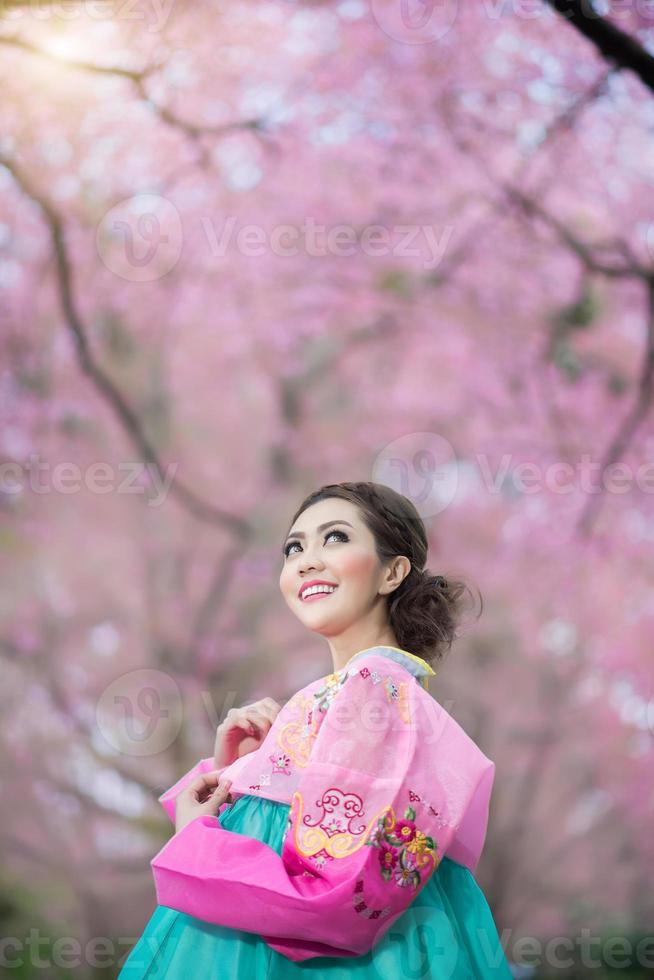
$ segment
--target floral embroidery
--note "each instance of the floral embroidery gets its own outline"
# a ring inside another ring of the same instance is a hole
[[[371,678],[374,684],[378,684],[381,680],[381,676],[377,670],[371,671],[368,667],[364,667],[359,670],[359,673],[364,679]]]
[[[430,811],[436,818],[436,820],[440,827],[445,827],[449,826],[448,822],[443,817],[440,811],[437,810],[432,806],[421,796],[409,788],[409,798],[411,802],[419,802],[428,807]]]
[[[273,764],[272,773],[275,774],[280,773],[291,776],[290,765],[291,761],[290,757],[282,752],[272,754],[268,757]]]
[[[397,702],[399,714],[404,722],[409,723],[410,719],[407,691],[407,683],[403,681],[396,683],[391,675],[387,675],[383,680],[388,702]],[[374,684],[378,684],[382,679],[381,675],[376,671],[371,671],[368,667],[364,667],[359,670],[359,673],[364,679],[371,678]]]
[[[378,848],[379,854],[380,872],[385,881],[394,881],[396,886],[417,888],[421,883],[421,870],[427,870],[428,876],[441,860],[436,855],[437,845],[433,838],[427,835],[415,825],[415,810],[410,806],[405,810],[404,819],[397,821],[391,806],[379,819],[377,825],[366,841],[366,845]]]
[[[387,696],[389,702],[393,700],[397,700],[399,696],[399,690],[397,686],[390,675],[385,678],[385,688]]]
[[[326,677],[323,686],[315,691],[313,696],[316,701],[316,705],[317,709],[323,712],[327,710],[333,699],[345,682],[350,674],[344,668],[342,671],[330,674]]]
[[[270,785],[271,779],[270,774],[264,773],[259,776],[260,782],[259,784],[251,784],[248,789],[260,790],[262,785]]]
[[[363,879],[358,879],[355,885],[353,897],[353,904],[356,912],[368,918],[382,918],[388,915],[392,909],[388,906],[383,909],[373,909],[369,908],[360,896],[363,894]]]

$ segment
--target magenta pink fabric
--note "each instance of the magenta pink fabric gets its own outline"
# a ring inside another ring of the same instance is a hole
[[[224,830],[216,818],[201,815],[176,833],[151,861],[158,902],[206,921],[260,934],[271,947],[295,962],[320,955],[355,956],[368,952],[412,902],[445,855],[475,871],[484,845],[495,765],[402,663],[385,655],[384,648],[372,648],[350,666],[307,685],[285,704],[258,750],[219,770],[232,780],[231,795],[255,794],[291,805],[281,855],[257,840]],[[200,772],[213,771],[212,759],[203,759],[159,799],[173,821],[175,796]]]

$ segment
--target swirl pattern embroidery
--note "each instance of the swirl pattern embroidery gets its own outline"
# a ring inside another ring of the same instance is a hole
[[[318,719],[313,712],[313,698],[304,697],[298,702],[300,709],[299,717],[281,727],[277,736],[277,744],[282,752],[286,754],[298,766],[304,768],[308,763],[313,745],[318,733]]]
[[[315,804],[320,811],[315,817],[307,813],[303,815],[303,797],[297,790],[294,794],[288,825],[294,824],[295,830],[294,846],[298,853],[310,858],[321,853],[322,857],[341,858],[348,857],[363,845],[366,833],[370,828],[363,819],[364,809],[362,797],[355,793],[346,793],[335,787],[329,787]],[[297,804],[297,815],[293,813]]]
[[[307,766],[323,715],[328,709],[334,698],[349,676],[346,669],[326,676],[323,683],[314,693],[312,697],[297,697],[297,703],[300,709],[300,716],[282,727],[277,736],[277,744],[301,769]]]

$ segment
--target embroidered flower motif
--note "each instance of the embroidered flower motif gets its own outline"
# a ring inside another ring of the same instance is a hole
[[[409,820],[403,820],[397,822],[395,829],[395,835],[405,842],[412,841],[416,833],[416,827],[414,822]]]
[[[422,831],[416,830],[414,839],[409,842],[406,849],[411,853],[420,855],[428,848],[427,837]]]
[[[385,677],[385,687],[387,695],[390,700],[397,700],[399,697],[399,689],[390,676]]]
[[[310,859],[314,865],[318,868],[322,868],[328,860],[331,861],[335,860],[330,854],[329,856],[323,848],[322,850],[311,856],[310,855]]]
[[[397,852],[393,847],[383,842],[380,846],[379,861],[383,869],[392,870],[397,863]]]
[[[390,806],[378,820],[376,826],[370,833],[364,844],[379,848],[379,857],[381,876],[387,881],[393,880],[398,887],[410,886],[416,889],[422,881],[420,869],[428,869],[428,874],[437,866],[440,860],[436,855],[437,845],[434,839],[416,827],[415,818],[415,811],[410,805],[405,811],[403,819],[396,822],[393,811]]]
[[[372,909],[368,907],[362,897],[363,891],[363,879],[358,879],[355,884],[353,898],[353,906],[355,911],[367,918],[378,918],[387,916],[390,912],[390,907],[388,906],[383,909]]]
[[[330,835],[343,831],[345,827],[345,824],[343,820],[337,817],[332,817],[322,825],[325,831]]]
[[[419,802],[428,807],[430,811],[436,818],[438,824],[442,827],[448,826],[448,822],[443,818],[439,811],[435,809],[421,796],[409,788],[409,800],[412,802]]]
[[[319,689],[314,692],[315,705],[317,709],[323,712],[327,710],[333,699],[345,682],[349,675],[346,669],[340,671],[329,675],[325,679],[324,683]]]
[[[373,829],[370,834],[367,843],[373,844],[377,846],[382,842],[383,838],[383,827],[380,821]]]
[[[259,778],[260,778],[260,783],[256,784],[250,784],[248,788],[252,790],[261,790],[262,785],[268,785],[270,782],[270,776],[267,774],[261,774]]]
[[[359,672],[360,674],[364,679],[369,677],[370,675],[370,670],[366,667],[362,667]]]
[[[282,752],[278,753],[274,753],[268,757],[273,764],[272,773],[274,774],[281,773],[291,776],[290,766],[291,760],[289,756]]]
[[[396,884],[400,887],[404,887],[411,886],[415,888],[420,882],[420,876],[418,871],[410,867],[400,867],[395,870],[394,876]]]

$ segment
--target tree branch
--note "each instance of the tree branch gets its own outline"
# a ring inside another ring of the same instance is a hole
[[[593,8],[589,0],[545,0],[549,5],[594,45],[603,57],[619,66],[632,71],[638,76],[645,86],[654,92],[654,58],[637,39],[626,33],[605,17],[600,16]]]
[[[638,428],[645,419],[651,408],[654,382],[654,272],[646,280],[648,309],[647,318],[645,348],[642,360],[641,371],[635,402],[620,424],[617,431],[605,451],[600,463],[600,473],[605,473],[610,466],[624,456],[628,445]],[[599,494],[589,495],[577,526],[583,535],[587,535],[596,517],[601,495]]]
[[[96,361],[89,346],[86,327],[78,311],[74,295],[72,270],[65,241],[63,222],[58,214],[46,199],[37,193],[26,176],[19,169],[14,160],[0,154],[0,164],[6,167],[23,193],[39,207],[49,229],[55,255],[58,292],[65,323],[72,338],[79,365],[117,417],[145,462],[155,468],[165,485],[166,478],[165,467],[135,411],[109,376]],[[242,540],[247,540],[252,532],[248,522],[199,497],[194,491],[174,475],[170,483],[170,491],[195,519],[223,526]]]
[[[195,142],[203,135],[220,136],[239,130],[249,130],[261,133],[265,128],[265,121],[258,117],[212,126],[197,124],[181,119],[167,107],[154,101],[147,91],[146,82],[148,77],[164,66],[165,60],[140,70],[130,69],[115,65],[102,65],[77,59],[60,57],[18,36],[6,37],[0,36],[0,44],[21,50],[65,67],[124,79],[133,84],[140,98],[148,103],[161,121],[177,129]],[[201,162],[206,163],[208,158],[202,153]]]
[[[546,223],[578,258],[588,271],[614,279],[637,279],[645,285],[647,300],[646,337],[636,398],[634,403],[620,424],[616,433],[606,449],[600,462],[600,473],[605,473],[607,468],[624,456],[629,443],[639,426],[647,415],[652,405],[654,384],[654,269],[641,264],[631,251],[627,242],[619,240],[593,246],[586,244],[541,206],[517,189],[504,185],[504,190],[511,201],[518,204],[525,214],[536,217]],[[583,536],[588,536],[598,511],[604,488],[603,482],[601,492],[588,496],[577,524],[577,530]],[[597,249],[617,254],[619,261],[612,263],[598,258]]]

